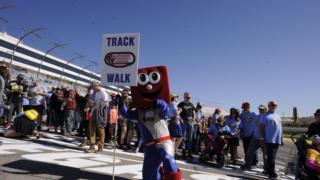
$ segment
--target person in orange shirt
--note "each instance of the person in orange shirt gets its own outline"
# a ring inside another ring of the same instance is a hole
[[[118,112],[116,104],[113,104],[109,112],[109,117],[108,121],[109,125],[109,136],[111,140],[111,144],[114,140],[115,141],[114,135],[115,133],[115,129],[118,119]]]

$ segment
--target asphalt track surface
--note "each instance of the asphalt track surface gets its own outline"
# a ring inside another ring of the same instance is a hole
[[[88,154],[83,151],[89,147],[78,148],[79,143],[79,139],[75,138],[66,138],[60,135],[49,133],[43,133],[40,139],[33,138],[21,140],[17,140],[0,137],[1,144],[0,147],[0,180],[15,180],[61,179],[69,180],[72,179],[112,179],[113,163],[113,150],[111,145],[106,144],[106,148],[103,154]],[[183,173],[183,179],[187,180],[191,179],[217,179],[221,180],[254,179],[269,179],[262,175],[262,165],[259,165],[251,171],[241,171],[239,166],[226,165],[223,169],[216,168],[209,164],[198,163],[196,159],[192,162],[186,162],[181,160],[177,160],[177,164]],[[139,153],[129,152],[117,149],[115,163],[115,179],[142,179],[142,172],[143,154]],[[294,179],[293,175],[284,175],[285,167],[290,158],[291,150],[295,148],[292,142],[288,141],[280,148],[277,160],[277,169],[281,179]],[[242,154],[241,147],[239,147],[239,154]],[[0,132],[2,131],[0,126]]]

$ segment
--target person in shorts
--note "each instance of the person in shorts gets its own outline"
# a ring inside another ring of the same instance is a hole
[[[182,120],[179,115],[178,106],[178,96],[176,93],[172,93],[174,94],[171,94],[171,102],[169,106],[169,129],[170,135],[172,139],[174,145],[174,149],[175,153],[179,147],[182,140],[183,133],[181,123],[182,125]]]

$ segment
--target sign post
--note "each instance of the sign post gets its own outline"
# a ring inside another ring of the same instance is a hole
[[[128,33],[126,34],[107,34],[103,35],[102,63],[101,84],[105,86],[109,86],[111,85],[119,87],[122,86],[137,86],[138,72],[139,53],[140,37],[140,33]],[[114,137],[113,168],[112,179],[115,180],[115,168],[116,146],[116,137],[117,129],[116,127]],[[118,104],[117,106],[117,112],[118,110]],[[115,126],[117,127],[117,122]]]

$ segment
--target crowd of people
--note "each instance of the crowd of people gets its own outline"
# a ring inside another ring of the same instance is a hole
[[[242,139],[244,154],[244,164],[240,165],[242,170],[250,170],[252,166],[256,166],[258,162],[258,149],[261,148],[263,156],[264,165],[264,174],[268,175],[272,178],[278,177],[275,171],[275,162],[276,156],[279,146],[283,144],[281,118],[275,111],[277,107],[276,101],[271,101],[267,105],[260,105],[258,108],[259,114],[250,111],[250,103],[245,101],[242,105],[242,112],[236,108],[231,108],[229,114],[225,115],[221,109],[217,108],[212,116],[206,116],[202,111],[202,105],[198,102],[195,107],[190,101],[191,97],[190,93],[186,92],[183,97],[183,101],[178,103],[178,96],[172,93],[172,101],[170,105],[171,119],[169,124],[169,128],[175,144],[175,150],[179,147],[181,142],[182,154],[182,158],[193,158],[193,153],[201,153],[200,157],[204,157],[211,161],[216,156],[217,167],[223,167],[226,161],[225,157],[230,152],[232,164],[240,164],[239,160],[238,147]]]
[[[139,127],[139,122],[128,90],[123,90],[121,94],[109,94],[102,88],[98,82],[92,82],[85,95],[81,94],[79,88],[70,89],[66,87],[59,87],[53,88],[49,91],[37,81],[30,83],[20,74],[12,81],[7,67],[3,63],[0,67],[0,114],[2,123],[8,129],[12,129],[14,119],[20,114],[29,110],[34,110],[39,114],[35,120],[35,130],[31,133],[39,137],[39,131],[44,130],[61,134],[67,137],[77,135],[82,138],[80,146],[89,145],[88,153],[102,153],[106,142],[113,144],[124,150],[143,151],[143,144]],[[249,170],[258,163],[258,150],[261,149],[264,167],[263,173],[272,178],[276,178],[275,162],[279,146],[283,145],[281,117],[275,112],[278,105],[275,101],[271,101],[266,105],[257,106],[258,114],[252,111],[249,102],[242,103],[242,111],[236,108],[230,108],[230,113],[224,113],[220,108],[216,108],[213,114],[205,114],[202,110],[202,105],[199,101],[195,106],[191,101],[191,94],[187,92],[183,94],[183,99],[180,103],[178,93],[171,94],[171,101],[168,105],[169,109],[168,126],[176,155],[184,159],[195,159],[194,155],[199,155],[200,159],[209,161],[215,159],[218,167],[224,167],[226,160],[226,155],[230,153],[232,165],[239,164],[243,170]],[[242,140],[244,161],[240,162],[241,157],[237,151]],[[317,122],[308,132],[320,133]],[[44,121],[47,128],[42,128]],[[14,137],[12,131],[8,136]],[[316,117],[320,114],[320,109]]]
[[[127,116],[127,112],[133,108],[128,90],[123,90],[121,94],[112,93],[112,94],[107,93],[100,85],[99,82],[92,82],[85,95],[81,94],[80,88],[56,87],[49,90],[38,81],[29,82],[21,73],[14,78],[10,77],[11,73],[5,64],[0,64],[0,70],[1,75],[0,82],[0,109],[1,123],[7,129],[12,129],[14,119],[25,112],[31,109],[37,111],[37,119],[34,121],[36,125],[34,133],[26,135],[34,135],[39,136],[39,132],[42,130],[58,133],[67,137],[77,135],[83,138],[81,146],[88,144],[91,148],[86,152],[102,152],[105,142],[113,143],[115,139],[120,148],[125,149],[132,149],[131,144],[135,134],[139,135],[138,121]],[[22,134],[9,132],[9,134],[5,134],[11,137]],[[115,137],[115,131],[117,131],[117,137]],[[94,149],[97,143],[98,149]]]

